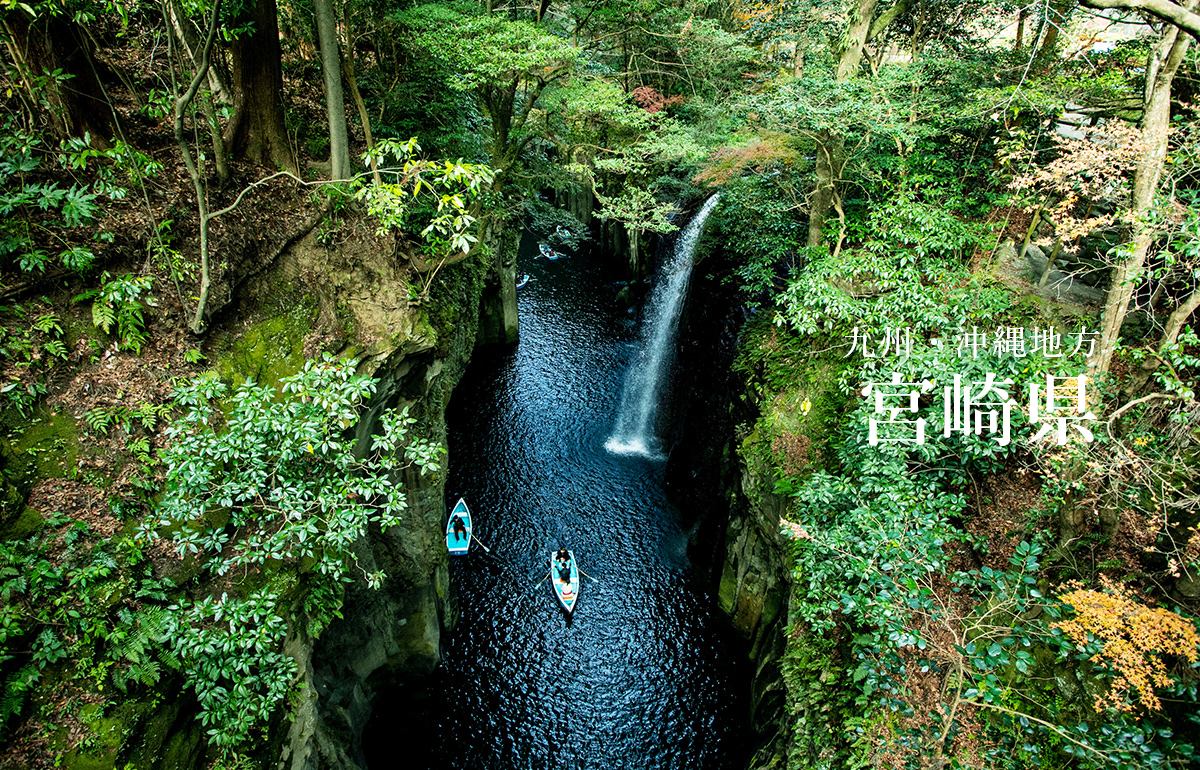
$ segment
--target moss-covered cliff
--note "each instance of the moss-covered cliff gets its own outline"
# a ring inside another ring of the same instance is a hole
[[[176,337],[169,317],[151,326],[151,350],[176,351],[166,372],[142,368],[145,357],[119,353],[83,360],[31,418],[6,413],[4,537],[12,543],[44,530],[47,535],[26,558],[67,570],[74,563],[93,570],[113,548],[145,549],[99,577],[95,596],[67,601],[91,621],[101,637],[88,640],[67,635],[64,655],[43,667],[20,703],[16,739],[9,744],[4,766],[36,767],[51,761],[70,768],[184,768],[205,766],[220,757],[207,743],[193,692],[176,672],[153,659],[149,630],[141,637],[147,589],[168,597],[214,588],[191,585],[199,571],[194,559],[177,560],[136,539],[138,509],[157,485],[151,456],[169,411],[170,376],[215,377],[233,385],[247,378],[270,386],[299,371],[308,360],[326,353],[360,362],[359,372],[374,378],[375,392],[356,427],[359,452],[366,454],[379,417],[386,411],[408,408],[412,434],[445,446],[445,406],[475,347],[485,276],[495,271],[485,250],[430,277],[416,275],[393,240],[366,233],[372,229],[352,216],[331,219],[231,284],[231,300],[204,341]],[[398,526],[370,532],[355,545],[353,558],[365,574],[384,572],[389,578],[376,590],[359,581],[346,585],[339,616],[312,639],[302,622],[292,626],[284,651],[298,664],[291,699],[280,703],[249,757],[262,766],[351,768],[362,764],[358,738],[369,715],[373,681],[428,673],[438,662],[441,633],[453,625],[457,612],[442,542],[444,472],[422,475],[412,468],[401,475],[409,504]],[[306,580],[302,563],[285,562],[217,588],[241,592],[257,586],[284,604],[298,600],[298,586]],[[126,661],[116,639],[142,639]],[[84,533],[75,546],[61,549],[66,530]],[[125,674],[142,664],[143,685]],[[91,393],[91,404],[77,400]]]

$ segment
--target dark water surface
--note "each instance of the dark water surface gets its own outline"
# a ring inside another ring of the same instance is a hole
[[[459,596],[462,619],[444,642],[442,665],[425,693],[381,691],[363,743],[370,766],[505,770],[724,769],[744,766],[748,675],[737,663],[744,655],[689,562],[680,517],[664,491],[664,463],[610,454],[602,447],[612,431],[625,369],[637,342],[637,326],[615,303],[616,276],[587,256],[570,256],[554,262],[533,258],[537,245],[525,238],[517,271],[531,273],[532,281],[519,292],[521,341],[503,354],[478,355],[455,394],[449,411],[450,455],[447,507],[463,495],[473,511],[476,535],[492,550],[452,559],[451,577]],[[547,568],[548,551],[560,544],[573,549],[582,570],[600,581],[584,580],[573,618],[564,617],[547,583],[536,584]]]

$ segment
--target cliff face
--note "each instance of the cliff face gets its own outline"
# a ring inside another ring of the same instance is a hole
[[[747,332],[755,323],[744,314],[742,298],[729,286],[730,265],[723,259],[719,226],[705,235],[698,245],[691,297],[681,325],[679,368],[683,375],[679,431],[668,469],[668,483],[685,499],[682,508],[695,518],[684,526],[695,525],[691,551],[693,562],[707,575],[718,606],[746,642],[750,660],[751,722],[757,747],[748,767],[765,768],[786,754],[785,689],[781,670],[791,589],[790,560],[779,524],[787,498],[774,493],[774,474],[766,455],[752,451],[744,439],[771,404],[761,404],[755,384],[761,373],[742,364],[746,347],[757,344],[758,336]]]
[[[408,493],[408,507],[399,526],[384,532],[374,531],[358,545],[357,561],[366,572],[383,571],[389,578],[381,589],[373,590],[358,581],[347,588],[341,619],[331,624],[315,641],[297,635],[290,643],[304,686],[280,756],[286,768],[350,768],[362,766],[361,737],[370,713],[374,681],[429,674],[438,663],[441,633],[453,626],[458,612],[450,586],[444,544],[444,470],[434,474],[405,473],[403,481]],[[391,287],[400,285],[385,256],[369,249],[344,248],[331,258],[314,243],[305,242],[295,250],[300,266],[323,264],[328,281],[321,304],[341,313],[364,349],[363,369],[375,378],[378,388],[368,413],[358,428],[363,450],[378,416],[387,409],[408,408],[418,434],[446,446],[445,409],[475,346],[485,277],[496,272],[489,267],[469,260],[445,271],[426,305],[416,309],[394,297]]]
[[[375,425],[386,410],[407,408],[416,421],[409,431],[446,446],[445,409],[476,344],[485,279],[497,273],[490,260],[473,257],[440,271],[426,293],[421,291],[428,276],[414,273],[391,239],[362,234],[365,229],[344,221],[338,229],[309,233],[240,285],[237,296],[203,344],[216,375],[233,383],[248,376],[269,385],[300,370],[306,360],[325,353],[361,360],[359,372],[375,379],[376,391],[358,425],[358,450],[365,455]],[[363,767],[361,739],[376,682],[425,675],[438,664],[441,634],[453,626],[458,609],[449,583],[444,539],[444,470],[423,475],[407,470],[399,480],[407,491],[407,507],[398,526],[370,532],[356,544],[355,560],[366,573],[381,571],[388,576],[380,590],[369,589],[361,580],[347,585],[341,614],[314,640],[295,628],[285,648],[298,664],[298,685],[290,703],[281,704],[252,759],[260,766],[290,769]],[[113,698],[103,715],[85,724],[102,739],[63,756],[64,767],[180,769],[206,767],[218,758],[214,749],[206,749],[193,695],[174,674],[151,690]],[[292,566],[274,576],[285,605],[297,580]]]
[[[783,720],[786,693],[782,675],[782,668],[791,584],[786,547],[780,532],[779,521],[786,508],[786,498],[772,493],[773,481],[768,470],[743,463],[739,485],[733,496],[735,503],[726,528],[718,596],[719,607],[729,615],[734,626],[749,642],[754,674],[751,682],[752,724],[760,738],[760,747],[751,760],[750,768],[771,768],[777,757],[785,754],[786,725]]]

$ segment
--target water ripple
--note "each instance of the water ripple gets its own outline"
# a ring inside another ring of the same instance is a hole
[[[475,362],[454,395],[449,414],[451,459],[447,491],[449,503],[464,495],[471,506],[478,535],[492,550],[492,558],[476,550],[450,565],[462,612],[459,623],[446,641],[434,697],[421,717],[429,729],[397,727],[399,705],[379,701],[363,742],[372,766],[391,767],[395,755],[385,747],[402,734],[407,767],[497,770],[694,770],[738,767],[744,759],[747,704],[727,629],[712,615],[711,604],[688,561],[678,514],[663,491],[663,463],[606,452],[633,335],[615,301],[615,277],[581,255],[550,262],[532,259],[533,244],[526,241],[518,269],[534,278],[520,293],[521,340],[513,353]],[[585,580],[573,618],[564,617],[546,584],[533,586],[545,572],[547,551],[561,544],[573,549],[582,568],[600,582]]]

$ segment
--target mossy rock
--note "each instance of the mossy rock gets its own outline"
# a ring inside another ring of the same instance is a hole
[[[295,374],[304,367],[304,339],[315,326],[317,318],[317,304],[309,298],[299,299],[293,296],[289,301],[279,299],[266,305],[240,328],[215,334],[215,371],[222,380],[235,386],[248,378],[260,384],[274,386],[282,379]]]
[[[35,510],[24,506],[20,515],[10,520],[6,519],[0,529],[0,540],[24,540],[38,533],[44,527],[44,518]]]
[[[81,721],[87,726],[89,734],[77,747],[63,754],[61,762],[63,767],[69,770],[114,770],[126,737],[133,731],[128,719],[130,708],[120,709],[113,715],[105,718],[101,713],[104,704],[89,704],[82,708],[79,715]]]
[[[0,467],[0,539],[23,539],[33,534],[42,527],[42,519],[37,512],[25,506],[26,494],[8,479],[7,475]]]
[[[31,489],[38,481],[51,478],[73,478],[77,473],[80,450],[78,421],[69,415],[51,412],[43,408],[38,410],[30,420],[0,439],[0,458],[5,462],[7,480],[21,491]]]
[[[748,331],[734,368],[747,376],[748,388],[759,405],[761,416],[750,435],[742,444],[742,456],[747,459],[757,455],[760,464],[772,468],[777,478],[800,478],[820,469],[828,469],[830,458],[824,450],[847,403],[847,397],[838,390],[838,383],[847,364],[846,359],[835,353],[813,351],[829,347],[816,340],[801,337],[761,320]]]

